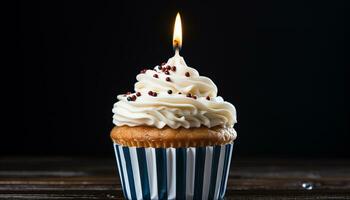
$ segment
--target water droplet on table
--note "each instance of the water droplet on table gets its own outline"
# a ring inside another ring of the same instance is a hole
[[[308,182],[306,182],[302,183],[302,185],[303,189],[308,190],[312,190],[313,188],[313,184]]]
[[[107,198],[110,199],[115,199],[116,197],[116,196],[109,194],[107,194]]]

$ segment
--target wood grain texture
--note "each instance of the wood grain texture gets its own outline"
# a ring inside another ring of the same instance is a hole
[[[0,199],[123,199],[122,194],[121,187],[116,170],[115,162],[111,159],[95,158],[43,157],[0,157]],[[228,186],[225,199],[350,199],[350,161],[346,160],[312,160],[290,159],[258,159],[254,158],[248,159],[233,158],[231,171],[229,177]],[[303,187],[303,182],[313,186],[313,190],[308,190]]]

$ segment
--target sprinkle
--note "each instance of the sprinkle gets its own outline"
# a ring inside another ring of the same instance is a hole
[[[176,69],[176,66],[173,66],[172,68],[172,72],[173,70],[175,73]]]
[[[141,93],[139,92],[137,92],[136,95],[136,96],[140,97],[138,96],[141,96]]]
[[[130,101],[133,99],[129,96],[128,98],[127,96],[127,100]]]
[[[166,77],[166,81],[170,82],[171,81],[170,77]]]
[[[185,75],[186,77],[190,77],[190,73],[188,72],[186,72]]]
[[[167,75],[171,74],[168,72],[170,71],[168,71],[163,72]]]
[[[183,94],[180,92],[178,92],[178,94]]]
[[[166,69],[169,70],[171,69],[171,66],[168,65],[167,67],[166,65]]]
[[[191,93],[189,93],[185,96],[189,97],[192,97]]]
[[[210,97],[208,96],[205,98],[208,100],[210,100]]]
[[[132,95],[131,98],[132,101],[135,101],[137,97],[134,95]]]
[[[162,66],[158,66],[158,69],[161,70],[162,68]]]
[[[195,95],[191,97],[194,99],[198,99],[197,98]]]
[[[144,73],[142,74],[147,73],[145,72],[149,69],[143,69],[139,72],[142,73]]]
[[[172,90],[168,90],[168,92],[167,90],[168,94],[172,94]]]
[[[152,91],[150,91],[147,93],[151,96],[152,96],[156,97],[157,95],[157,93]]]
[[[153,76],[154,78],[158,78],[158,74],[154,74]]]

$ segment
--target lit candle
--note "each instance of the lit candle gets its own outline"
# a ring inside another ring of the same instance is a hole
[[[173,36],[173,47],[175,51],[175,54],[179,54],[179,52],[182,46],[182,28],[180,15],[178,12],[175,21]]]
[[[180,15],[181,14],[177,13],[174,26],[173,39],[173,48],[175,52],[175,55],[171,58],[168,60],[167,65],[172,66],[176,66],[177,70],[173,73],[184,75],[187,76],[189,75],[186,75],[190,73],[195,76],[199,74],[198,73],[195,69],[189,69],[184,60],[183,57],[180,56],[179,52],[182,46],[182,27]]]

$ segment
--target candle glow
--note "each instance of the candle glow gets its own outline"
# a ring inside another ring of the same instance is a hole
[[[180,15],[178,12],[177,14],[174,27],[173,38],[173,48],[177,50],[181,49],[182,45],[182,28]]]

